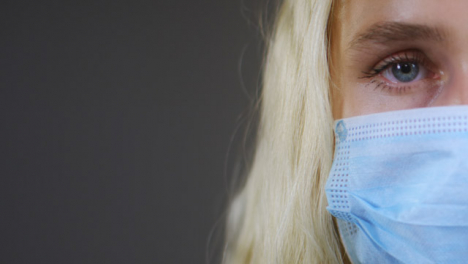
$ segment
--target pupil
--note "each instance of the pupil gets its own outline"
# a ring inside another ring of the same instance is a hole
[[[406,64],[401,65],[401,69],[402,73],[407,74],[411,72],[411,67],[408,63],[404,63]]]

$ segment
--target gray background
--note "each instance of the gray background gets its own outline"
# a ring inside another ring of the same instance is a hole
[[[217,242],[222,237],[218,230],[208,244],[208,236],[222,215],[236,161],[242,158],[241,140],[258,79],[262,53],[260,37],[255,25],[260,4],[238,0],[132,1],[113,0],[77,1],[2,1],[0,12],[0,105],[1,109],[0,194],[0,263],[204,263],[211,258],[217,263],[215,254]]]

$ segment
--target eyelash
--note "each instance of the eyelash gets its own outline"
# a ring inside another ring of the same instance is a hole
[[[381,90],[386,90],[386,89],[390,92],[392,92],[394,88],[398,93],[402,93],[406,92],[411,89],[411,86],[406,85],[408,86],[393,87],[387,84],[387,82],[383,81],[372,80],[367,86],[372,84],[376,85],[375,86],[374,90],[378,90],[376,89],[381,88]]]
[[[423,67],[430,68],[427,70],[431,71],[428,60],[426,58],[420,51],[412,50],[401,52],[392,55],[384,59],[371,69],[368,71],[361,72],[365,75],[360,77],[360,79],[371,79],[376,77],[384,72],[391,67],[396,64],[403,63],[408,63],[417,64]],[[375,85],[374,91],[379,88],[383,90],[387,89],[390,93],[394,90],[399,93],[405,92],[411,89],[412,87],[409,83],[402,86],[395,86],[389,85],[389,82],[381,80],[374,79],[365,86]]]

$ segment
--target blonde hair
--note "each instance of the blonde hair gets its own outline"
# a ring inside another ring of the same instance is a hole
[[[343,263],[342,250],[331,216],[326,210],[327,203],[324,188],[332,162],[333,150],[333,122],[330,93],[330,75],[327,57],[328,53],[328,25],[332,7],[332,0],[284,0],[279,10],[273,32],[269,41],[263,78],[260,118],[253,161],[245,185],[232,203],[229,211],[224,259],[224,263]]]

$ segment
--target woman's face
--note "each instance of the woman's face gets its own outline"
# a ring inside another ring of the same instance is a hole
[[[421,107],[468,104],[468,1],[462,0],[443,1],[439,0],[388,0],[384,1],[366,0],[350,0],[348,1],[338,1],[334,14],[331,39],[331,73],[335,88],[333,90],[333,113],[335,119],[388,111]]]

